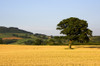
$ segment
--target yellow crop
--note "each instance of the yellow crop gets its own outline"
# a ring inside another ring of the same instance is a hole
[[[34,46],[18,45],[0,45],[0,66],[100,66],[100,50],[98,46],[92,46],[90,49],[89,47],[91,46],[74,46],[75,49],[66,49],[69,47],[65,46]],[[95,47],[97,47],[96,49]]]

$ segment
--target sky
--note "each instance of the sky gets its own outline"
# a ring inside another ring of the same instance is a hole
[[[90,27],[87,27],[93,31],[93,35],[96,36],[100,36],[100,0],[0,0],[0,26],[11,27],[17,27],[21,29],[29,31],[35,33],[39,33],[49,35],[60,35],[60,31],[58,30],[56,30],[57,24],[64,19],[66,19],[70,17],[76,17],[87,21],[88,22],[88,26]]]

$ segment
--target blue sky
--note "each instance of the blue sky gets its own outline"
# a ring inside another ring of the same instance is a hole
[[[40,33],[48,35],[59,35],[60,32],[57,29],[56,31],[56,26],[61,20],[71,17],[79,17],[77,18],[83,19],[87,21],[89,25],[89,28],[93,31],[93,35],[100,35],[100,0],[0,0],[0,26],[13,27],[18,27],[18,28],[33,32],[34,33]]]

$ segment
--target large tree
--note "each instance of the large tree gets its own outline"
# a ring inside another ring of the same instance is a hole
[[[86,42],[90,41],[89,40],[89,37],[92,36],[92,32],[89,28],[88,30],[88,25],[87,21],[79,19],[80,18],[73,17],[71,17],[63,20],[58,24],[57,25],[57,30],[61,30],[61,32],[60,33],[65,35],[65,36],[69,41],[69,47],[71,50],[71,45],[73,41],[83,42],[81,43]]]

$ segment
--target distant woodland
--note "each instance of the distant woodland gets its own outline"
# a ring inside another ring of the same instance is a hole
[[[1,26],[0,29],[0,44],[14,44],[29,45],[67,45],[69,40],[60,38],[55,38],[58,37],[60,36],[48,36],[44,34],[34,33],[23,30],[15,27],[7,27]],[[88,43],[84,43],[74,42],[73,45],[100,45],[100,36],[92,36],[94,37],[90,37],[90,41]]]

